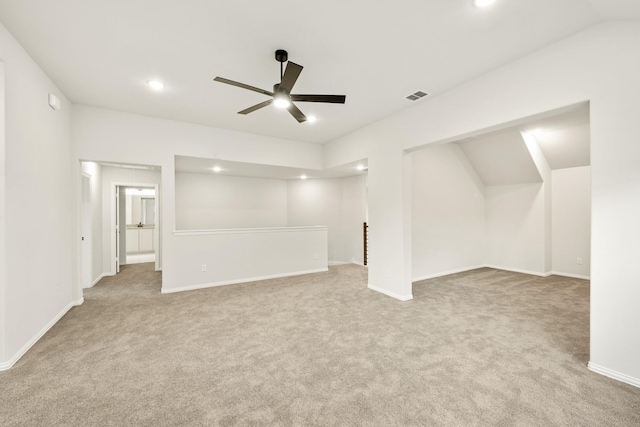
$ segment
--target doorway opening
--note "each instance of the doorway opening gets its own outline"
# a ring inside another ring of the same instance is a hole
[[[121,220],[124,211],[124,221],[119,221],[120,229],[119,261],[120,265],[155,262],[156,258],[156,240],[154,236],[156,221],[155,215],[156,209],[156,192],[154,187],[136,187],[120,186],[118,193],[124,194],[119,205],[120,212],[118,216]]]
[[[145,262],[153,263],[153,270],[162,271],[162,252],[161,235],[162,219],[160,215],[161,197],[160,189],[161,171],[160,166],[123,164],[82,160],[78,186],[78,202],[79,232],[82,239],[78,247],[79,281],[84,289],[95,285],[104,277],[116,275],[119,271],[121,265]]]
[[[156,256],[158,247],[158,184],[145,183],[122,183],[112,183],[112,231],[112,271],[114,275],[120,271],[120,267],[129,264],[154,262],[157,271],[159,268],[159,257]]]

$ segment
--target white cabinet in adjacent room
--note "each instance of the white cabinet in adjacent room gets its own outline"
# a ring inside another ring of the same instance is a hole
[[[149,252],[154,251],[154,246],[153,235],[154,229],[139,229],[139,252]]]
[[[126,247],[127,253],[146,252],[154,252],[155,249],[154,244],[154,228],[131,228],[126,230]]]
[[[139,233],[138,229],[126,229],[126,253],[135,252],[140,252],[139,245]]]

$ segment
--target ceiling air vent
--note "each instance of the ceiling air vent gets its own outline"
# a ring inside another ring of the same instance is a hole
[[[408,99],[412,101],[415,101],[419,99],[428,95],[428,94],[422,91],[418,91],[406,97]]]

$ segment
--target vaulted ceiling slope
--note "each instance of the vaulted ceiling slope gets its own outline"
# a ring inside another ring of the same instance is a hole
[[[312,4],[291,0],[276,0],[267,2],[192,0],[187,2],[140,0],[85,1],[81,0],[0,0],[0,20],[73,103],[93,106],[307,142],[323,143],[417,104],[473,78],[599,22],[610,19],[640,19],[640,6],[636,0],[498,0],[487,9],[474,8],[471,1],[410,0],[401,2],[367,2],[328,0]],[[279,79],[279,66],[274,57],[275,49],[288,49],[289,59],[305,67],[295,87],[297,93],[347,94],[346,105],[302,103],[298,106],[305,114],[318,116],[318,122],[298,124],[290,115],[271,106],[243,117],[236,112],[265,100],[264,95],[211,81],[216,75],[269,90]],[[167,87],[161,92],[150,91],[146,83],[154,78],[163,81]],[[418,101],[409,101],[405,97],[418,90],[431,94]]]
[[[482,181],[486,186],[501,185],[510,185],[542,182],[543,178],[522,134],[527,133],[533,136],[551,170],[570,168],[590,165],[590,110],[588,102],[568,108],[564,112],[544,118],[532,120],[500,130],[467,138],[457,142]]]

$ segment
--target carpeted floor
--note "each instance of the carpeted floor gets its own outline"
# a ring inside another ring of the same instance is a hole
[[[165,295],[160,294],[160,274],[153,271],[153,264],[137,264],[85,291],[85,304],[74,308],[9,371],[0,372],[0,426],[252,425],[483,426],[640,426],[640,390],[588,371],[589,284],[585,281],[556,277],[542,278],[484,268],[414,284],[414,300],[403,303],[367,289],[366,269],[351,265],[337,266],[324,273]]]

